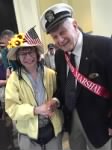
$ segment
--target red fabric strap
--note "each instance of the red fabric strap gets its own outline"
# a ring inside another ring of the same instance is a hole
[[[81,85],[82,85],[89,90],[97,95],[105,98],[109,98],[111,95],[107,90],[107,89],[102,86],[98,84],[93,82],[85,77],[85,76],[80,73],[79,73],[78,69],[74,67],[71,63],[67,54],[65,52],[65,58],[70,69],[74,76]]]

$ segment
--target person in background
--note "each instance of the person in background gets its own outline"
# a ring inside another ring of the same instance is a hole
[[[3,109],[2,118],[5,120],[4,129],[6,128],[8,138],[7,138],[9,145],[10,143],[9,147],[11,150],[11,148],[15,150],[16,150],[20,149],[18,147],[18,140],[17,142],[18,135],[17,131],[15,127],[15,126],[10,118],[7,114],[6,112],[5,114],[5,100],[4,102],[5,95],[4,95],[7,78],[9,77],[12,71],[16,69],[17,65],[15,61],[10,61],[7,59],[7,55],[8,51],[7,46],[10,39],[14,36],[14,32],[8,29],[4,30],[3,30],[0,35],[0,44],[1,50],[0,48],[1,53],[1,57],[2,61],[1,67],[4,69],[4,73],[3,71],[2,74],[5,73],[4,78],[6,79],[5,81],[1,81],[1,82],[5,82],[5,83],[2,89],[3,89],[1,93],[2,95],[3,93],[3,97],[2,101],[3,99],[2,111]]]
[[[3,30],[0,35],[0,42],[1,50],[2,58],[4,66],[6,69],[6,74],[8,78],[9,76],[12,71],[13,69],[14,71],[17,67],[16,61],[9,61],[7,58],[8,48],[7,50],[8,41],[14,36],[14,32],[8,29],[4,30]]]
[[[0,50],[0,102],[1,108],[0,106],[1,117],[0,117],[1,119],[5,111],[4,110],[4,96],[6,81],[6,70],[2,62],[2,55]]]
[[[40,57],[40,63],[43,65],[45,65],[44,58],[44,54],[41,54]]]
[[[14,134],[13,129],[14,129],[13,126],[12,122],[8,115],[7,114],[6,112],[5,114],[5,87],[7,82],[6,75],[6,68],[5,68],[3,63],[2,60],[3,60],[2,57],[1,50],[0,53],[0,105],[1,103],[0,110],[0,148],[10,150],[19,150],[15,148],[17,148],[17,143],[15,146],[14,144],[15,138],[13,132]]]
[[[43,47],[38,43],[38,39],[36,43],[30,35],[26,38],[25,34],[16,34],[11,40],[8,46],[9,50],[8,55],[9,60],[17,60],[18,68],[14,71],[12,73],[8,79],[5,92],[5,103],[6,103],[5,107],[6,111],[11,118],[15,121],[17,129],[19,133],[19,142],[20,150],[51,150],[53,149],[58,150],[62,150],[62,138],[61,134],[63,123],[63,119],[61,111],[58,108],[59,104],[59,100],[53,96],[56,90],[56,77],[54,71],[44,66],[40,65],[40,56],[43,51]],[[33,29],[32,32],[33,35]]]
[[[67,119],[68,121],[65,120],[65,123],[69,122],[70,126],[70,146],[72,150],[111,150],[112,123],[112,113],[109,112],[112,108],[112,46],[112,40],[106,37],[94,35],[90,35],[82,32],[78,29],[78,24],[74,16],[73,17],[74,11],[71,6],[64,3],[60,3],[52,6],[45,10],[42,15],[40,20],[42,29],[48,34],[50,34],[54,41],[57,46],[63,50],[58,50],[55,55],[55,61],[57,76],[57,96],[61,101],[63,108],[68,112]],[[71,124],[70,122],[68,119],[71,119]]]
[[[53,43],[49,43],[48,46],[48,50],[46,54],[45,52],[44,59],[45,65],[50,68],[54,70],[55,70],[55,50],[56,52],[55,45]]]

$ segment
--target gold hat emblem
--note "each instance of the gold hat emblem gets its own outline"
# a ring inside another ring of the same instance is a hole
[[[50,23],[51,22],[55,19],[55,15],[53,11],[51,10],[50,10],[46,12],[45,17],[48,23],[49,22]]]

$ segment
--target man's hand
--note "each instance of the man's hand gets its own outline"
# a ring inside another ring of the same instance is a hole
[[[45,104],[43,104],[34,108],[34,114],[37,115],[39,114],[44,116],[47,117],[51,117],[53,114],[53,112],[49,110],[49,108],[46,102]]]
[[[34,108],[34,114],[37,115],[39,114],[44,116],[47,117],[51,117],[54,113],[54,112],[57,108],[57,101],[53,100],[48,100],[47,102],[41,105]]]
[[[0,80],[0,87],[7,85],[6,84],[6,80]]]
[[[57,101],[53,100],[49,100],[47,103],[49,111],[54,112],[57,108],[58,104],[57,106]]]

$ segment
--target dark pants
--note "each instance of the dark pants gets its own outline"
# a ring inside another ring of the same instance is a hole
[[[2,115],[0,119],[0,150],[16,150],[14,143],[13,132],[13,125],[11,120],[5,112],[5,116],[3,116],[4,114],[2,111]]]

